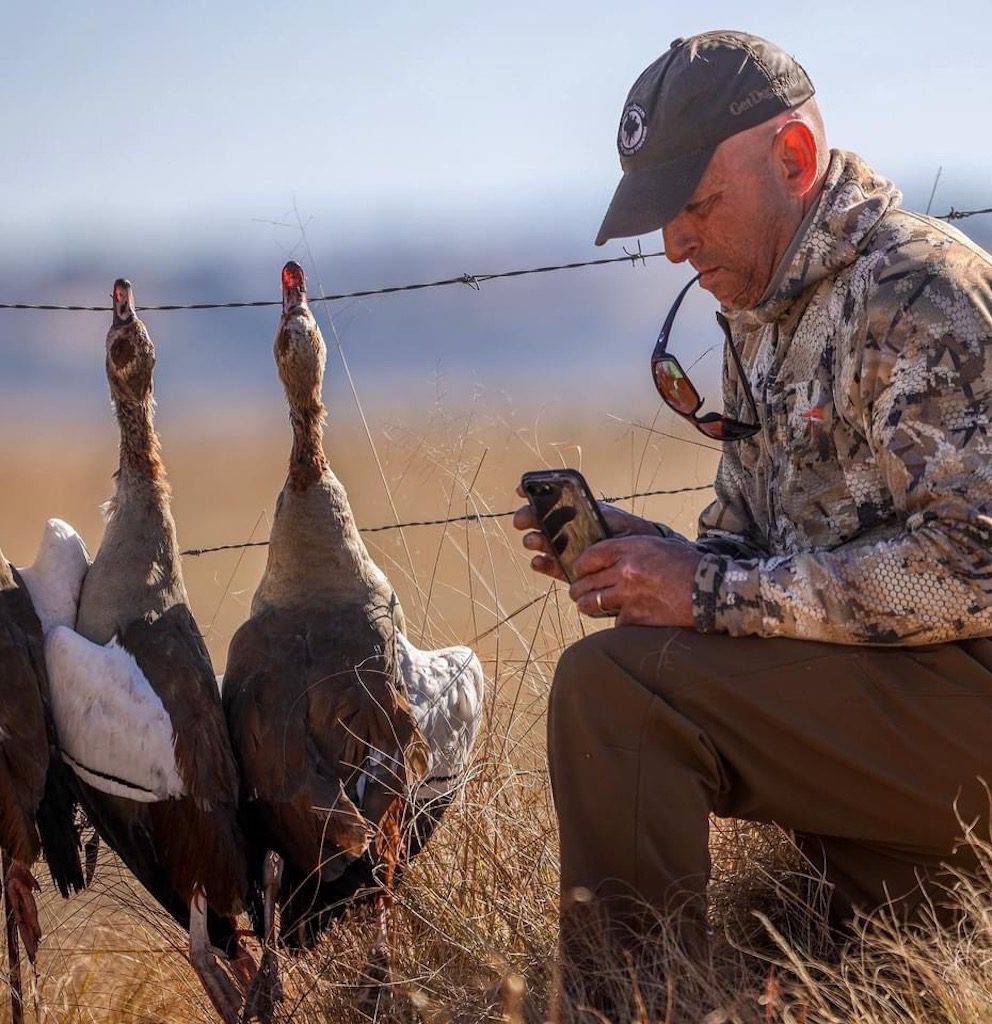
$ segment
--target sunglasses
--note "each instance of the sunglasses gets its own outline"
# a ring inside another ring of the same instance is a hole
[[[700,279],[698,274],[679,293],[665,319],[651,358],[652,376],[659,394],[673,411],[693,423],[697,430],[710,438],[721,441],[735,441],[751,437],[760,430],[755,403],[748,379],[732,340],[729,324],[723,314],[717,313],[717,319],[723,330],[739,379],[742,383],[752,422],[746,423],[714,412],[698,415],[704,401],[676,358],[666,352],[669,337],[677,312],[687,292]]]

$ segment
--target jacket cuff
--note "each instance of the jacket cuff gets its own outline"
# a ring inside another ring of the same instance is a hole
[[[764,635],[764,605],[761,594],[760,562],[756,560],[737,560],[721,555],[706,553],[701,558],[695,575],[693,597],[693,611],[696,628],[701,633],[720,632],[735,636],[752,635]]]

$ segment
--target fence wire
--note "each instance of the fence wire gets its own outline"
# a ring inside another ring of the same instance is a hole
[[[992,214],[992,207],[978,210],[966,211],[958,211],[952,206],[948,213],[939,217],[938,219],[944,219],[950,221],[965,219],[973,216],[985,214]]]
[[[470,513],[460,516],[428,520],[421,520],[363,528],[358,532],[370,534],[414,527],[433,526],[470,522],[479,522],[508,517],[515,513],[515,509],[510,511]],[[713,489],[713,484],[704,484],[672,489],[667,489],[638,492],[626,495],[603,497],[603,502],[612,503],[637,498],[676,495]],[[215,546],[185,549],[180,552],[181,556],[195,557],[218,552],[268,546],[269,540],[223,544]]]
[[[664,255],[664,251],[643,252],[639,240],[636,251],[630,251],[625,247],[623,256],[612,257],[488,273],[466,273],[433,281],[410,283],[307,298],[310,304],[394,294],[446,287],[459,284],[479,290],[482,284],[498,280],[621,263],[635,265]],[[281,306],[281,299],[146,305],[135,306],[137,312],[261,308]],[[67,311],[76,312],[112,312],[113,306],[7,302],[0,304],[0,310]],[[975,216],[992,213],[992,207],[967,211],[957,210],[952,206],[947,213],[936,218],[951,221],[962,220]]]
[[[625,255],[591,260],[489,273],[473,274],[466,273],[456,276],[428,282],[420,282],[318,296],[307,296],[310,304],[438,288],[459,284],[468,286],[478,291],[482,284],[497,280],[620,263],[644,264],[646,260],[664,255],[663,251],[643,252],[639,242],[636,251],[632,252],[624,248]],[[282,299],[201,303],[138,305],[134,308],[139,312],[154,311],[201,310],[274,307],[283,305]],[[11,303],[0,303],[0,309],[95,312],[112,312],[112,306]]]
[[[483,283],[494,281],[582,268],[624,263],[647,265],[645,260],[664,256],[664,250],[644,253],[638,240],[636,252],[624,248],[624,255],[597,259],[479,274],[464,273],[457,276],[426,282],[419,282],[310,297],[311,304],[439,288],[460,284],[479,290]],[[281,300],[252,300],[223,302],[144,305],[135,306],[138,312],[259,308],[281,306]],[[512,515],[515,510],[499,512],[471,513],[456,517],[382,525],[361,529],[362,533],[374,533],[423,526],[434,526],[502,518]],[[17,310],[83,312],[112,312],[112,306],[0,302],[0,310]],[[187,549],[181,552],[182,556],[194,557],[217,552],[267,546],[268,540]],[[635,498],[689,493],[710,489],[712,484],[673,489],[642,492],[603,499],[610,503]],[[953,207],[947,213],[936,218],[953,221],[992,213],[992,207],[965,211]]]

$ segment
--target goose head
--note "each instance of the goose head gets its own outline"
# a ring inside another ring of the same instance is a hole
[[[280,378],[291,406],[299,410],[322,408],[321,393],[326,357],[326,347],[315,319],[307,303],[305,274],[302,267],[294,261],[289,261],[282,270],[283,311],[274,345],[274,354]]]
[[[128,280],[118,279],[113,286],[113,321],[106,340],[106,369],[112,397],[115,402],[127,405],[142,404],[151,399],[152,392],[152,373],[155,363],[154,345],[144,324],[138,317],[135,310],[132,286]]]

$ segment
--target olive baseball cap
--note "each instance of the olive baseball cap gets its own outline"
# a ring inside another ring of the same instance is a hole
[[[743,32],[720,30],[673,41],[669,49],[640,75],[629,92],[620,121],[617,142],[623,174],[595,241],[598,246],[612,238],[627,237],[657,230],[675,217],[691,198],[717,146],[728,137],[759,124],[810,99],[815,91],[804,69],[791,56],[769,41]]]

